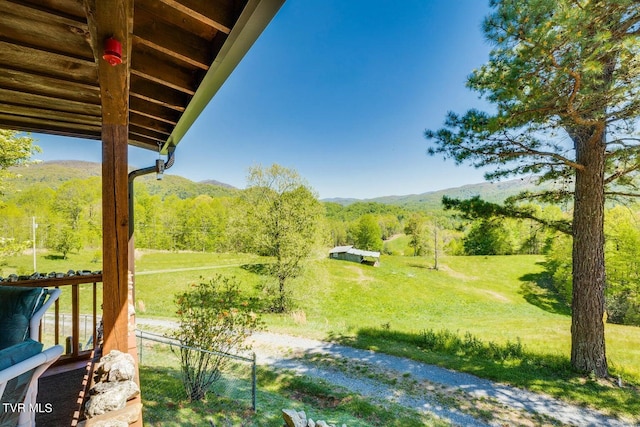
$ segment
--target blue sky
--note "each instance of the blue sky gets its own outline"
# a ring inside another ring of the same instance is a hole
[[[338,197],[366,198],[421,193],[483,181],[482,173],[468,165],[457,166],[439,157],[429,157],[423,131],[440,127],[448,110],[463,112],[482,103],[475,94],[465,87],[465,80],[472,70],[486,62],[490,48],[481,31],[481,20],[489,13],[488,0],[287,0],[278,14],[178,146],[175,165],[168,173],[184,176],[195,181],[213,179],[244,188],[248,167],[276,163],[297,170],[318,193],[321,198]],[[35,157],[43,160],[66,159],[100,161],[100,142],[35,134],[43,153]],[[157,155],[149,151],[131,148],[129,161],[133,166],[144,167],[153,164]]]

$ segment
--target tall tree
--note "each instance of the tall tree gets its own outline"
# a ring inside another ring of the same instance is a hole
[[[40,148],[34,144],[34,140],[30,135],[11,130],[0,129],[0,194],[4,194],[7,190],[7,180],[16,175],[8,169],[13,166],[21,166],[29,164],[32,154],[40,151]],[[17,253],[26,246],[26,241],[16,242],[13,237],[0,236],[0,260],[2,260],[7,256]],[[6,206],[0,205],[1,208]]]
[[[371,214],[365,214],[358,219],[353,225],[352,233],[356,247],[360,249],[374,251],[381,251],[383,246],[382,232],[375,216]]]
[[[7,178],[15,175],[7,169],[13,166],[18,166],[27,165],[30,161],[31,156],[35,153],[40,151],[40,148],[34,144],[34,139],[28,134],[21,133],[13,130],[0,129],[0,193],[3,193],[6,189],[4,185]]]
[[[406,235],[410,237],[409,246],[413,247],[413,256],[423,255],[427,244],[427,237],[426,220],[420,213],[415,213],[410,216],[406,222],[404,231]]]
[[[267,168],[257,166],[250,169],[248,179],[248,185],[239,202],[239,214],[234,215],[233,224],[244,237],[241,242],[247,249],[260,255],[272,256],[275,260],[268,271],[277,280],[278,288],[271,309],[276,312],[283,312],[287,310],[287,282],[301,273],[303,261],[309,256],[318,240],[323,207],[312,190],[296,171],[275,164]]]
[[[443,129],[425,132],[425,136],[435,144],[430,149],[430,154],[441,153],[459,163],[467,161],[477,166],[497,166],[485,177],[492,179],[523,174],[538,174],[542,181],[567,179],[572,183],[573,191],[543,195],[554,201],[566,196],[573,197],[573,278],[571,363],[575,369],[603,377],[608,375],[603,324],[605,273],[603,220],[605,196],[610,195],[624,196],[634,192],[620,190],[634,182],[640,169],[639,142],[635,127],[640,109],[640,3],[635,0],[490,0],[493,11],[484,21],[483,29],[489,41],[494,44],[488,63],[473,72],[468,79],[468,87],[480,93],[493,107],[491,114],[473,109],[461,116],[449,112]]]
[[[464,244],[465,254],[470,255],[503,255],[512,254],[512,248],[508,241],[507,232],[502,223],[496,220],[484,219],[473,224],[470,229],[464,240]]]

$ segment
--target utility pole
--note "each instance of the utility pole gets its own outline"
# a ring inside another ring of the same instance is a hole
[[[36,250],[36,230],[38,226],[38,225],[35,220],[36,218],[34,215],[32,218],[32,232],[33,252],[33,269],[34,273],[37,272]]]

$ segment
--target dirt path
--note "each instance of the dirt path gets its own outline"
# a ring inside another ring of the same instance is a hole
[[[240,267],[244,264],[230,264],[226,265],[222,265],[204,266],[196,267],[176,268],[172,269],[154,270],[142,271],[136,272],[136,276],[164,273],[182,272],[189,271],[193,271],[208,270],[228,268],[235,267]]]
[[[398,357],[310,339],[270,333],[258,333],[252,339],[259,364],[288,370],[313,378],[320,378],[330,383],[384,404],[391,402],[419,412],[431,413],[455,425],[466,426],[547,426],[555,425],[624,427],[632,425],[604,415],[596,411],[568,404],[547,396],[496,383],[470,375]],[[149,319],[138,319],[139,328],[143,329],[147,326],[160,327],[173,327],[173,322]]]

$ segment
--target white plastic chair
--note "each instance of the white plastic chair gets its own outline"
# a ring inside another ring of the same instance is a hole
[[[57,360],[64,350],[62,346],[58,345],[41,352],[27,359],[0,371],[0,400],[3,404],[3,408],[4,412],[14,411],[19,413],[16,426],[21,427],[26,427],[35,426],[35,419],[36,411],[32,410],[37,401],[38,385],[38,380],[41,375],[51,364]],[[5,398],[4,393],[7,385],[9,381],[32,370],[24,399],[22,402],[10,402]],[[25,406],[17,406],[22,403]]]
[[[57,288],[47,288],[48,296],[41,308],[34,313],[29,322],[30,325],[29,330],[29,337],[34,340],[39,341],[39,326],[42,318],[49,307],[58,299],[61,294],[61,290]]]

